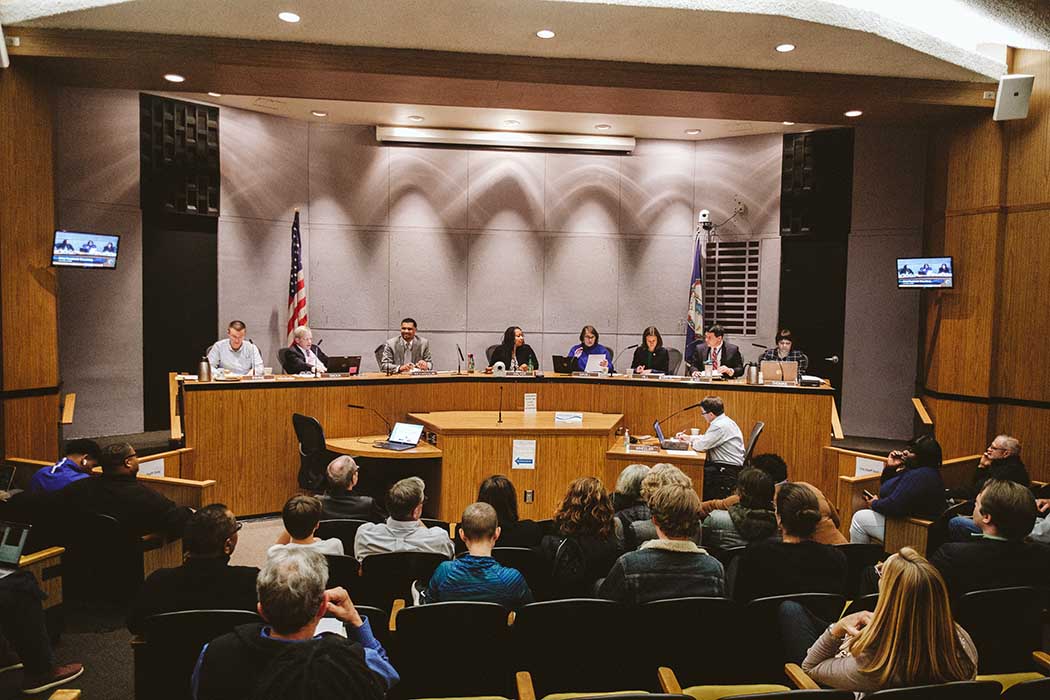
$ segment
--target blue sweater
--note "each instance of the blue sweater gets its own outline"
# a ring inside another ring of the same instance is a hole
[[[31,478],[27,490],[34,493],[55,492],[64,488],[73,482],[88,478],[88,474],[78,469],[72,461],[65,457],[55,465],[37,470]]]
[[[567,355],[570,359],[572,369],[575,371],[585,371],[589,355],[596,354],[604,354],[608,362],[608,371],[610,374],[614,371],[613,364],[613,356],[612,352],[601,344],[597,343],[589,348],[579,343],[570,348]],[[578,351],[580,352],[580,357],[575,357]]]
[[[898,471],[883,481],[878,498],[872,504],[872,510],[887,516],[914,516],[934,518],[942,513],[945,507],[944,485],[939,470],[932,467],[919,467]]]
[[[491,557],[480,557],[468,554],[454,560],[441,563],[431,578],[425,598],[426,602],[471,601],[494,602],[509,608],[515,608],[533,602],[533,596],[522,574],[515,569],[503,566]]]

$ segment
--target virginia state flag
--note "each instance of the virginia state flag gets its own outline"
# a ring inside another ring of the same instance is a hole
[[[694,244],[693,261],[687,318],[685,353],[687,363],[693,351],[695,344],[703,339],[704,330],[703,311],[702,264],[702,248],[701,235],[695,238]]]

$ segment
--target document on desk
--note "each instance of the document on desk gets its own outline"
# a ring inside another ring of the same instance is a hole
[[[583,412],[555,412],[554,422],[557,425],[582,424],[583,420]]]
[[[524,396],[524,413],[528,415],[535,415],[537,412],[537,393],[526,393]]]
[[[536,440],[528,439],[521,440],[515,439],[513,441],[511,469],[525,469],[534,470],[536,467],[535,463],[536,453]]]
[[[681,450],[677,449],[668,449],[664,451],[669,455],[684,456],[690,456],[695,457],[698,453],[690,449]]]

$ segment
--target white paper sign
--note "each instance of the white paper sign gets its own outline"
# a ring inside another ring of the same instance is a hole
[[[526,469],[533,470],[537,467],[535,465],[536,451],[536,440],[521,440],[513,439],[512,462],[511,469]]]
[[[139,474],[145,476],[164,476],[164,459],[154,459],[156,460],[142,461],[139,462]]]
[[[858,457],[856,459],[855,476],[866,476],[874,474],[880,474],[883,472],[884,464],[881,460]]]
[[[320,620],[315,630],[316,634],[320,634],[326,632],[334,633],[344,637],[347,636],[344,624],[339,620],[335,618],[327,618],[327,617]]]
[[[555,424],[561,425],[570,424],[582,424],[583,420],[583,416],[582,412],[555,412]]]
[[[526,393],[524,396],[524,414],[537,414],[537,393]]]

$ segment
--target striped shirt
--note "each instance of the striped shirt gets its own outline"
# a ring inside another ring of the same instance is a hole
[[[440,564],[431,578],[425,598],[426,602],[471,601],[494,602],[509,608],[515,608],[533,602],[533,596],[523,576],[518,570],[502,566],[494,558],[466,554],[458,559]]]

